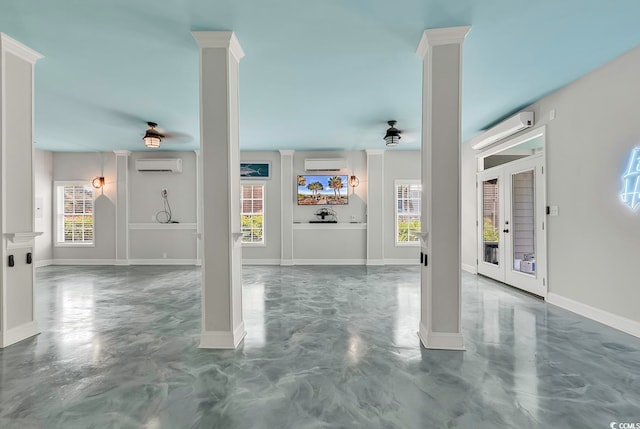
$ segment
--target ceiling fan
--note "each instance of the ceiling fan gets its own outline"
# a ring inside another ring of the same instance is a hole
[[[193,138],[187,134],[179,133],[168,133],[160,129],[157,129],[158,124],[150,121],[146,123],[149,127],[145,132],[143,139],[145,146],[149,148],[159,148],[161,143],[163,139],[172,139],[179,143],[191,141]]]

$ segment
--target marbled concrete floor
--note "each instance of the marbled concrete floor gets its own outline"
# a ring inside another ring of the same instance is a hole
[[[245,267],[244,272],[244,302],[247,338],[236,352],[197,349],[200,319],[198,268],[190,267],[46,267],[37,271],[38,312],[43,333],[0,351],[0,428],[280,428],[608,428],[611,422],[640,422],[640,340],[554,307],[483,278],[464,274],[464,330],[467,352],[422,350],[417,337],[419,302],[419,267]]]

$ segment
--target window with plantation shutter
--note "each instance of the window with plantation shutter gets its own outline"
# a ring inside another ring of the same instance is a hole
[[[416,233],[421,233],[421,199],[422,189],[420,181],[416,180],[395,180],[395,187],[396,218],[395,227],[395,242],[396,246],[420,246],[420,238]]]
[[[241,230],[243,234],[242,243],[246,245],[265,245],[265,218],[264,213],[265,191],[265,185],[262,183],[253,184],[241,184]]]
[[[94,189],[90,182],[54,182],[55,195],[55,211],[56,215],[55,224],[55,245],[60,247],[87,246],[94,246]]]

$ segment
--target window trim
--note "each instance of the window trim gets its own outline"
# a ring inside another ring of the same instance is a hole
[[[52,212],[54,217],[53,222],[53,243],[54,247],[67,248],[91,248],[96,247],[96,213],[95,209],[96,195],[96,189],[94,189],[90,181],[80,180],[74,181],[54,181],[53,186],[53,208]],[[92,230],[93,239],[91,243],[80,243],[60,242],[58,241],[59,229],[59,221],[58,217],[61,215],[58,205],[59,204],[58,189],[63,186],[87,186],[93,189],[93,211],[92,215],[93,219],[92,226]]]
[[[395,247],[420,247],[421,245],[420,239],[419,241],[402,242],[398,241],[398,219],[399,215],[398,210],[398,186],[403,185],[422,185],[421,180],[417,179],[395,179],[394,182],[394,192],[393,196],[394,204],[394,243]],[[420,215],[422,215],[423,201],[423,194],[421,190],[420,199],[420,206],[421,208]]]
[[[266,196],[267,190],[266,181],[258,180],[242,180],[240,183],[240,224],[242,217],[242,186],[262,186],[262,214],[263,218],[262,225],[262,242],[241,242],[242,247],[252,248],[253,247],[267,247],[267,233],[266,222],[267,218],[266,213]],[[242,231],[242,223],[240,226],[241,233]]]

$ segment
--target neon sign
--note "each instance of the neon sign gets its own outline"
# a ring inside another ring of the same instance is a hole
[[[620,196],[623,203],[634,211],[640,208],[640,147],[637,147],[632,150],[627,167],[622,177],[623,187]]]

